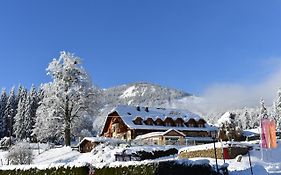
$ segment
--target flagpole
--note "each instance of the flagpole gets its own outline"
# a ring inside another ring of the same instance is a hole
[[[260,144],[261,156],[261,160],[263,160],[263,152],[262,139],[263,139],[262,134],[262,118],[261,116],[260,123]]]

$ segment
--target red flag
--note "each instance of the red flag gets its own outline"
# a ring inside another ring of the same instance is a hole
[[[270,141],[269,148],[275,148],[277,147],[276,132],[276,127],[275,122],[276,121],[272,120],[270,122],[270,128],[269,126],[270,134]]]
[[[261,122],[261,147],[264,148],[269,148],[270,140],[270,134],[269,130],[270,122],[268,119],[262,119]]]

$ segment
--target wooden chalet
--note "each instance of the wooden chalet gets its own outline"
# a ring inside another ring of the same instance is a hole
[[[106,119],[101,135],[105,137],[117,138],[128,141],[135,139],[138,136],[154,132],[165,132],[170,129],[172,129],[183,133],[188,140],[187,141],[192,143],[197,142],[207,143],[212,141],[210,131],[217,130],[217,128],[209,125],[207,123],[204,119],[197,115],[188,111],[172,109],[143,107],[135,106],[120,105],[116,107],[113,111],[109,113]]]

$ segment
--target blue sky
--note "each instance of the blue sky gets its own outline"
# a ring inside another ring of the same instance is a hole
[[[8,89],[13,85],[23,84],[28,87],[33,83],[37,85],[50,81],[45,70],[52,58],[59,56],[59,51],[64,50],[74,53],[83,59],[83,65],[93,78],[93,82],[103,88],[139,81],[151,82],[184,90],[199,95],[210,86],[217,83],[253,84],[261,81],[279,67],[274,63],[279,61],[281,53],[281,1],[275,1],[224,1],[194,0],[186,1],[180,0],[174,1],[156,0],[150,1],[146,0],[138,1],[134,0],[78,1],[55,0],[41,1],[19,1],[7,0],[0,2],[0,86]]]

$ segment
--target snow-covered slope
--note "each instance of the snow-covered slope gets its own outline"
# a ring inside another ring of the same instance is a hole
[[[22,165],[6,166],[7,161],[5,158],[6,151],[0,151],[0,159],[5,165],[0,164],[0,169],[13,169],[17,168],[22,169],[35,168],[44,169],[49,167],[70,166],[77,166],[84,165],[89,163],[96,167],[111,166],[124,166],[141,164],[145,164],[150,162],[154,162],[171,160],[175,160],[179,159],[175,156],[169,157],[164,157],[160,159],[139,161],[120,162],[116,162],[114,154],[118,152],[121,152],[125,149],[130,151],[131,153],[142,150],[149,152],[156,150],[166,150],[172,147],[162,146],[138,146],[128,147],[126,146],[116,147],[108,145],[100,145],[91,152],[82,154],[68,147],[55,148],[47,150],[38,155],[36,150],[34,150],[35,158],[32,165]],[[281,145],[280,140],[278,140],[279,143],[277,149],[264,150],[262,159],[260,150],[259,141],[243,142],[236,142],[234,143],[251,146],[254,148],[250,152],[253,171],[255,175],[274,174],[281,174],[281,157],[280,159]],[[238,162],[234,159],[225,160],[226,163],[229,164],[228,170],[230,175],[240,175],[251,174],[250,170],[250,166],[249,162],[248,155],[242,156],[242,161]],[[201,157],[197,157],[199,158],[185,159],[181,160],[184,162],[190,162],[190,160],[194,160],[200,162],[206,162],[206,159],[211,165],[215,166],[215,159],[211,158]],[[193,151],[200,150],[208,148],[209,149],[213,149],[213,144],[206,145],[201,145],[186,147],[181,150],[189,150]],[[218,159],[218,165],[223,165],[224,163],[223,159]],[[221,143],[216,143],[218,149]]]
[[[163,87],[159,85],[147,83],[133,83],[131,84],[118,86],[107,89],[104,90],[104,95],[106,102],[107,105],[114,105],[119,104],[130,105],[151,106],[151,105],[156,106],[162,105],[168,102],[169,100],[180,99],[184,97],[191,96],[191,94],[175,89]]]

